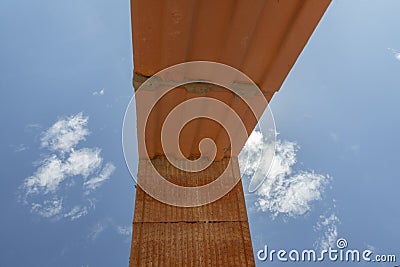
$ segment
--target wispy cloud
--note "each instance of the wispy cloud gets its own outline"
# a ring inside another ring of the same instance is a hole
[[[373,251],[371,252],[376,252],[377,250],[378,249],[374,246],[370,244],[366,244],[366,247],[367,249]]]
[[[62,210],[62,199],[60,199],[56,197],[53,198],[44,200],[42,203],[31,203],[31,210],[36,213],[43,217],[48,218],[54,217],[58,215],[59,215]]]
[[[96,240],[99,236],[99,235],[105,231],[109,224],[108,220],[103,222],[99,222],[93,226],[88,235],[88,238],[92,240],[92,241]]]
[[[395,58],[396,59],[400,61],[400,51],[396,50],[392,48],[388,48],[388,50],[392,52]]]
[[[132,227],[130,226],[125,226],[117,225],[116,228],[117,233],[123,236],[130,236],[132,232]]]
[[[67,218],[71,220],[75,220],[88,214],[90,210],[95,207],[95,200],[90,194],[106,180],[110,178],[116,167],[110,162],[103,164],[103,159],[101,155],[101,149],[97,148],[85,148],[76,149],[76,146],[89,135],[89,131],[87,127],[88,119],[81,112],[76,115],[59,120],[48,129],[42,133],[41,146],[46,149],[48,153],[38,162],[36,171],[30,176],[26,178],[20,188],[20,197],[25,204],[31,207],[31,211],[43,217],[56,219]],[[75,196],[78,190],[80,198],[74,205],[68,205],[71,199],[76,199],[67,193],[73,192]]]
[[[115,167],[113,164],[109,163],[107,163],[99,174],[99,175],[88,180],[84,183],[85,187],[90,191],[91,190],[93,190],[100,186],[105,181],[110,178],[111,174],[114,172],[115,168]]]
[[[320,215],[319,220],[314,228],[315,232],[320,232],[321,234],[317,241],[315,242],[315,246],[319,251],[326,250],[330,247],[334,249],[336,242],[338,238],[338,228],[337,226],[340,222],[339,218],[333,213],[329,214],[331,215]]]
[[[18,145],[10,145],[10,146],[13,150],[13,151],[17,153],[25,151],[29,149],[30,148],[26,145],[24,144],[20,144]]]
[[[24,129],[26,131],[30,131],[38,129],[41,129],[42,126],[40,124],[36,123],[31,123],[27,125],[26,125]]]
[[[112,218],[107,218],[102,220],[101,220],[91,227],[91,229],[88,235],[88,239],[94,241],[103,233],[108,229],[109,229],[125,238],[127,242],[128,241],[130,236],[131,236],[132,231],[132,227],[130,226],[125,226],[117,224]]]
[[[304,214],[311,210],[313,202],[321,199],[325,188],[331,178],[326,175],[318,174],[313,171],[304,171],[306,170],[295,171],[293,167],[297,162],[296,154],[298,147],[295,142],[284,141],[280,140],[272,142],[263,137],[262,133],[258,131],[254,131],[249,138],[239,158],[241,173],[248,177],[255,173],[258,168],[260,174],[267,177],[255,193],[257,197],[255,204],[259,210],[266,212],[270,212],[273,217],[280,215],[296,216]],[[270,162],[269,154],[262,151],[269,151],[275,149],[275,155],[271,166],[268,164],[263,164],[263,162]]]
[[[94,208],[94,200],[92,199],[93,200],[89,200],[89,204],[84,206],[78,205],[74,206],[70,211],[63,214],[63,217],[66,218],[71,219],[69,220],[73,221],[87,215],[89,213],[90,209]]]
[[[105,89],[102,89],[98,91],[95,91],[91,94],[95,96],[100,96],[104,95],[105,91]]]

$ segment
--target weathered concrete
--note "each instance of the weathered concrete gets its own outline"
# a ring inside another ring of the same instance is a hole
[[[232,191],[220,199],[207,205],[189,208],[178,207],[161,203],[150,196],[139,187],[137,189],[133,227],[130,266],[255,266],[242,185],[239,181]],[[192,186],[206,184],[217,178],[227,166],[228,159],[213,163],[210,167],[201,172],[189,174],[175,168],[163,157],[151,160],[157,170],[170,181],[183,186]],[[138,179],[145,179],[148,172],[144,164],[139,164]],[[234,160],[236,168],[232,168],[231,176],[240,176],[238,162]]]

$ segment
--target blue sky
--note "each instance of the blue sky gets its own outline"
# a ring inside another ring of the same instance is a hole
[[[134,200],[134,184],[125,165],[121,144],[121,129],[124,112],[133,92],[131,81],[133,65],[132,60],[129,1],[20,1],[2,0],[0,4],[0,113],[2,123],[0,185],[0,266],[126,266],[129,258],[130,234]],[[398,173],[400,125],[398,115],[400,56],[400,37],[398,33],[400,1],[336,0],[331,6],[279,92],[274,97],[271,104],[279,134],[280,148],[288,153],[278,154],[281,164],[269,181],[275,181],[274,187],[265,184],[258,193],[246,196],[254,250],[262,249],[265,245],[277,249],[317,249],[331,239],[346,238],[351,248],[371,249],[378,254],[396,254],[399,259],[400,221],[398,199],[399,177]],[[54,192],[43,192],[23,203],[27,192],[23,185],[31,177],[39,177],[40,170],[50,159],[61,162],[62,181]],[[49,134],[57,122],[75,141],[64,149],[56,146],[59,135]],[[43,213],[43,209],[31,209],[35,204],[56,199],[62,199],[62,207],[56,213]],[[82,158],[88,153],[99,160],[84,166],[71,163],[71,157],[78,153]],[[97,188],[90,188],[83,182],[100,177]],[[282,264],[257,261],[258,266]],[[259,138],[254,138],[256,144],[268,146]],[[113,165],[108,174],[101,176],[102,171]],[[67,124],[75,118],[81,121],[76,125]],[[303,194],[290,195],[301,187]],[[324,266],[337,265],[324,262]]]

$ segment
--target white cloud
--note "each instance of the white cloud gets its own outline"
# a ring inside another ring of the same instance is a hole
[[[257,196],[255,203],[259,210],[270,213],[275,217],[281,214],[291,216],[302,215],[311,210],[313,202],[322,198],[322,194],[331,177],[325,175],[317,174],[313,171],[294,171],[293,167],[297,162],[296,154],[297,148],[296,143],[287,141],[280,141],[272,142],[263,137],[261,132],[255,130],[251,135],[239,157],[241,172],[246,177],[253,175],[258,170],[259,174],[265,179],[255,193]],[[271,161],[269,154],[264,151],[270,151],[276,148],[272,165],[262,163]],[[255,178],[261,181],[259,176]]]
[[[71,210],[63,215],[64,218],[68,218],[72,221],[73,221],[87,215],[88,214],[90,209],[95,207],[93,201],[88,201],[90,202],[89,205],[84,206],[78,205],[74,206]]]
[[[57,156],[53,154],[44,159],[40,164],[40,165],[34,174],[26,179],[25,179],[24,183],[24,187],[28,194],[37,193],[42,193],[46,194],[50,192],[55,192],[58,188],[59,184],[65,179],[64,163]]]
[[[239,162],[242,174],[250,176],[255,173],[259,166],[265,168],[264,172],[268,172],[269,165],[260,165],[261,161],[266,161],[261,157],[270,153],[262,153],[268,151],[273,151],[275,147],[273,142],[265,141],[263,134],[259,131],[255,130],[251,134],[239,156]]]
[[[337,226],[340,222],[339,218],[333,213],[328,216],[321,215],[318,222],[317,223],[314,230],[318,232],[321,232],[321,236],[318,239],[315,244],[315,247],[320,251],[328,249],[329,247],[334,248],[336,247],[336,242],[338,238],[338,231]]]
[[[11,146],[16,153],[25,151],[29,149],[29,147],[23,144],[18,144],[20,145],[11,145]]]
[[[388,50],[392,52],[395,58],[396,59],[400,61],[400,52],[399,51],[392,48],[388,48]]]
[[[79,150],[73,150],[70,154],[66,162],[64,167],[65,171],[68,175],[80,175],[86,178],[100,168],[102,164],[103,159],[100,155],[101,150],[98,148],[84,148]]]
[[[53,193],[58,190],[59,186],[64,180],[65,178],[73,176],[80,175],[85,178],[97,171],[101,166],[103,158],[100,155],[100,149],[96,148],[92,149],[84,148],[79,150],[71,152],[66,160],[63,159],[54,154],[49,156],[43,160],[34,175],[26,179],[24,185],[28,193],[37,193],[41,192],[46,193],[52,192]],[[106,168],[111,168],[108,163]]]
[[[43,148],[47,148],[52,151],[57,151],[63,153],[70,151],[74,147],[81,141],[85,140],[86,136],[90,134],[87,128],[88,117],[83,116],[82,112],[75,115],[68,117],[65,119],[61,119],[54,124],[48,129],[43,133],[41,140],[41,145]]]
[[[116,228],[117,233],[124,236],[130,236],[132,231],[132,227],[128,226],[123,226],[117,225]]]
[[[114,224],[114,229],[116,232],[118,234],[123,237],[125,243],[129,243],[131,242],[132,226],[127,225],[125,226]]]
[[[54,217],[60,214],[62,210],[62,199],[54,198],[53,199],[47,200],[44,201],[43,204],[36,203],[32,203],[31,206],[31,211],[32,211],[38,214],[43,217],[48,218]]]
[[[105,91],[105,89],[101,89],[100,91],[95,91],[91,94],[95,96],[100,96],[104,95]]]
[[[40,124],[36,123],[31,123],[29,124],[24,127],[24,131],[29,132],[40,130],[43,127]]]
[[[105,231],[109,224],[109,221],[105,221],[103,222],[99,222],[95,225],[94,225],[90,231],[89,235],[88,236],[92,241],[96,240],[99,236],[99,235]]]
[[[100,186],[106,180],[110,178],[115,169],[115,167],[113,164],[109,163],[107,163],[98,176],[92,178],[86,181],[84,184],[89,190],[93,190]]]
[[[101,220],[91,227],[91,229],[88,235],[88,238],[93,241],[95,241],[105,230],[110,229],[114,231],[116,233],[126,238],[126,241],[128,241],[132,231],[132,227],[128,226],[123,226],[116,223],[115,222],[112,218],[106,218],[102,220]]]
[[[95,208],[95,199],[89,195],[95,190],[102,185],[105,180],[109,179],[116,167],[111,163],[103,164],[103,159],[101,155],[101,149],[97,148],[87,148],[75,149],[75,146],[89,134],[89,130],[87,129],[88,117],[84,117],[82,113],[58,121],[54,124],[42,134],[42,147],[47,148],[50,153],[45,156],[43,160],[39,161],[37,168],[33,175],[25,179],[20,189],[20,197],[24,204],[31,206],[31,211],[43,217],[58,219],[63,218],[75,220],[88,214],[90,210]],[[74,197],[68,194],[74,192]],[[78,202],[71,205],[69,202]],[[78,197],[75,197],[78,190]]]

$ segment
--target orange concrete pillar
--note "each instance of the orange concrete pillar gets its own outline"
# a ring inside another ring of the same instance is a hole
[[[223,63],[243,72],[261,89],[262,97],[269,101],[280,88],[299,55],[328,7],[331,0],[260,0],[254,1],[236,0],[196,0],[192,1],[182,0],[161,1],[153,0],[131,0],[132,28],[135,73],[134,78],[134,86],[136,90],[147,78],[168,67],[188,61],[207,61]],[[231,191],[220,199],[204,206],[187,208],[168,205],[154,199],[138,186],[137,190],[134,215],[130,266],[255,266],[242,186],[240,180]],[[146,121],[138,120],[138,125],[142,126],[147,122],[147,131],[144,135],[149,159],[140,161],[138,179],[148,179],[150,164],[154,164],[159,173],[166,179],[178,185],[196,187],[209,183],[218,177],[227,166],[231,153],[231,147],[226,136],[219,126],[209,120],[195,121],[183,129],[181,134],[182,154],[188,158],[196,158],[199,154],[198,144],[201,139],[208,137],[216,141],[217,151],[215,161],[206,170],[195,173],[187,173],[174,168],[166,159],[161,143],[160,133],[162,123],[170,111],[178,104],[189,99],[200,97],[206,97],[219,100],[230,106],[242,120],[249,134],[257,124],[257,118],[249,116],[248,108],[234,93],[201,83],[180,87],[170,92],[156,105]],[[233,165],[229,170],[231,176],[239,178],[240,174],[237,159],[233,158]],[[143,112],[143,107],[139,103],[137,113]],[[244,80],[237,80],[238,85]]]

